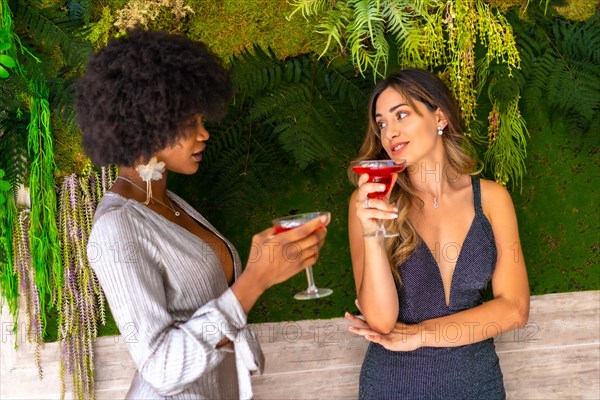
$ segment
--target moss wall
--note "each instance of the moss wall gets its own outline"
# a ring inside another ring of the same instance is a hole
[[[600,133],[591,131],[583,133],[570,130],[560,123],[538,126],[529,123],[531,138],[528,143],[527,173],[524,178],[522,192],[512,193],[519,221],[521,239],[529,276],[532,293],[537,294],[600,289],[600,193],[598,189],[600,165]]]
[[[187,32],[189,36],[205,42],[222,57],[226,58],[254,45],[258,45],[264,48],[271,47],[280,58],[322,50],[322,37],[315,33],[312,25],[300,16],[296,16],[289,21],[285,18],[290,14],[290,8],[286,1],[258,0],[250,1],[246,0],[238,1],[234,0],[216,1],[192,0],[187,3],[195,10],[195,14],[189,18]]]
[[[597,185],[600,162],[598,132],[573,133],[559,124],[540,125],[538,121],[528,121],[531,136],[528,142],[527,170],[521,192],[512,193],[518,214],[521,236],[533,294],[594,289],[600,289],[599,253],[600,247],[600,218]],[[247,256],[251,235],[270,225],[270,219],[293,211],[328,210],[334,215],[327,242],[315,270],[316,284],[334,289],[334,295],[317,301],[297,302],[291,296],[306,286],[306,277],[300,274],[288,282],[269,290],[251,313],[250,320],[256,322],[338,317],[346,310],[354,310],[354,286],[347,237],[347,199],[353,189],[347,181],[344,162],[319,164],[306,173],[289,166],[287,177],[273,192],[269,201],[247,210],[245,218],[236,222],[233,230],[224,222],[227,217],[205,210],[206,214],[238,248],[243,258]],[[186,3],[196,11],[179,24],[164,16],[155,21],[157,25],[166,24],[169,29],[183,32],[191,37],[207,42],[222,57],[227,58],[254,44],[273,48],[277,55],[285,57],[322,50],[325,38],[313,33],[314,25],[297,15],[289,22],[285,18],[290,12],[287,2],[267,0],[217,1],[190,0]],[[62,173],[81,164],[81,155],[75,145],[78,141],[75,132],[63,132],[57,128],[57,161]],[[586,19],[598,8],[600,1],[574,0],[556,8],[570,18]],[[113,14],[127,3],[123,0],[94,2],[97,14],[107,6]],[[199,176],[183,178],[181,185],[191,186]],[[104,333],[114,333],[114,327],[108,326]]]

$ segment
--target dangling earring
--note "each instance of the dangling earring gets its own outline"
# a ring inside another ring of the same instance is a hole
[[[441,126],[438,126],[437,129],[437,134],[441,136],[442,134],[443,136],[443,131]]]
[[[143,204],[148,205],[152,196],[151,180],[158,180],[162,178],[162,174],[165,169],[165,162],[157,162],[157,159],[154,155],[146,165],[141,164],[136,167],[136,169],[140,175],[141,179],[146,182],[146,193],[147,195],[145,203]]]

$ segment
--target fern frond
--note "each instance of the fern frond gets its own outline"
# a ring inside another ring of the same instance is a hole
[[[201,190],[209,200],[219,208],[227,211],[228,216],[235,221],[237,217],[242,217],[247,208],[268,196],[273,184],[278,181],[277,176],[278,171],[271,166],[283,164],[284,153],[271,127],[237,122],[232,125],[222,123],[215,127],[210,127],[211,135],[211,141],[206,151],[206,160],[199,172],[203,177],[200,183]],[[205,198],[196,200],[200,203],[206,202]]]
[[[75,96],[75,90],[76,78],[69,78],[65,79],[55,79],[48,82],[49,96],[49,101],[51,105],[53,113],[63,120],[63,123],[68,126],[76,126],[76,115],[74,102]],[[62,74],[70,73],[71,69],[67,68],[62,70]]]
[[[375,0],[357,0],[353,2],[354,6],[354,18],[350,23],[347,29],[349,33],[348,40],[351,57],[359,71],[362,75],[371,68],[383,76],[386,71],[380,72],[380,63],[387,67],[387,58],[389,54],[388,50],[389,46],[385,38],[385,22],[379,11],[379,2]]]
[[[9,181],[11,185],[11,194],[16,198],[16,192],[20,184],[28,182],[29,166],[30,161],[27,154],[27,118],[19,117],[16,113],[8,112],[0,113],[0,132],[4,132],[0,139],[0,169],[5,170],[5,179]]]
[[[323,50],[319,57],[321,57],[327,53],[331,45],[332,41],[336,42],[342,52],[345,52],[345,48],[343,36],[345,35],[346,27],[352,19],[352,11],[351,6],[347,3],[342,1],[335,3],[335,8],[327,11],[321,21],[317,25],[316,32],[327,36],[327,40]]]
[[[92,9],[92,5],[91,0],[71,0],[67,2],[67,8],[69,17],[73,20],[87,24],[90,22],[91,15]]]
[[[288,0],[288,2],[294,9],[290,15],[286,18],[289,20],[298,12],[300,12],[304,18],[308,18],[309,16],[318,14],[324,10],[326,10],[331,3],[331,1],[327,0]]]
[[[270,48],[265,51],[260,47],[255,45],[252,52],[245,50],[240,55],[232,57],[231,61],[234,71],[234,83],[239,94],[243,97],[258,95],[268,88],[272,88],[283,79],[283,74],[296,76],[293,68],[284,72],[282,64],[276,57]]]
[[[524,89],[524,96],[528,107],[537,107],[536,103],[546,104],[550,108],[565,114],[573,124],[584,128],[590,125],[593,117],[600,108],[600,87],[597,83],[600,79],[600,64],[595,61],[599,51],[591,50],[586,46],[600,46],[600,28],[597,24],[590,21],[583,23],[576,23],[555,19],[546,23],[544,31],[532,37],[524,36],[520,42],[521,51],[528,56],[524,60],[527,66],[526,71],[530,71],[525,77],[527,82]]]
[[[498,129],[498,133],[489,147],[484,156],[484,160],[487,167],[491,169],[496,181],[506,186],[510,180],[514,190],[515,185],[521,188],[521,182],[525,172],[526,142],[527,128],[518,108],[518,98],[503,113],[499,114]]]
[[[399,46],[398,59],[399,64],[425,68],[431,65],[439,65],[444,57],[444,49],[443,22],[441,18],[443,7],[431,7],[431,1],[412,2],[404,0],[389,0],[382,2],[382,15],[387,22],[387,34],[391,35]]]
[[[216,212],[226,212],[231,222],[246,217],[245,210],[252,208],[262,199],[268,199],[274,185],[282,179],[286,168],[306,167],[326,159],[336,158],[345,162],[349,159],[348,152],[354,153],[362,134],[363,112],[371,86],[357,74],[350,63],[334,69],[324,62],[309,56],[301,56],[281,61],[270,51],[254,48],[252,52],[247,51],[232,59],[232,69],[237,93],[225,119],[217,125],[206,127],[212,134],[199,173],[204,177],[199,184],[202,198],[195,198],[193,193],[184,187],[182,193],[193,202]]]
[[[341,102],[349,101],[355,110],[363,110],[366,106],[368,98],[366,95],[370,88],[366,84],[365,80],[359,77],[353,76],[353,69],[348,66],[348,67],[340,69],[330,69],[325,72],[324,79],[324,85],[334,96],[338,96]]]
[[[14,110],[25,107],[24,100],[24,94],[28,92],[27,82],[20,74],[13,74],[7,79],[2,79],[0,86],[0,110]]]
[[[271,90],[265,91],[263,95],[255,98],[247,111],[247,117],[250,122],[272,125],[284,149],[290,151],[295,161],[303,168],[316,161],[331,156],[340,139],[339,133],[345,124],[344,110],[365,105],[367,89],[359,85],[351,70],[347,69],[343,72],[325,68],[319,61],[311,60],[307,55],[286,61],[282,80]],[[350,98],[351,106],[344,105]]]
[[[44,49],[47,53],[51,53],[59,48],[68,64],[75,65],[83,65],[87,59],[91,51],[90,45],[83,40],[83,32],[80,21],[72,19],[64,10],[61,4],[44,7],[38,7],[32,2],[26,2],[21,0],[14,3],[12,11],[14,15],[14,22],[17,27],[27,27],[27,31],[22,33],[35,38],[36,43]]]

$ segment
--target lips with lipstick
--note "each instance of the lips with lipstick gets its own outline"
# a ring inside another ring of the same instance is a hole
[[[391,148],[392,155],[396,155],[402,152],[409,142],[400,142],[392,145]]]

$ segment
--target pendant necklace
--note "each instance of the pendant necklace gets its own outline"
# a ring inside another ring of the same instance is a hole
[[[180,212],[175,209],[172,204],[168,196],[167,197],[167,201],[169,202],[170,206],[157,199],[153,197],[150,198],[152,199],[165,207],[174,213],[175,216],[178,217],[180,216]],[[118,176],[117,179],[121,179],[128,182],[135,187],[146,194],[146,191],[138,185],[129,179],[122,176]]]
[[[418,189],[417,190],[419,191],[427,194],[433,198],[433,206],[435,209],[439,208],[439,204],[436,196],[433,195],[428,192]],[[441,193],[440,194],[441,196]]]

